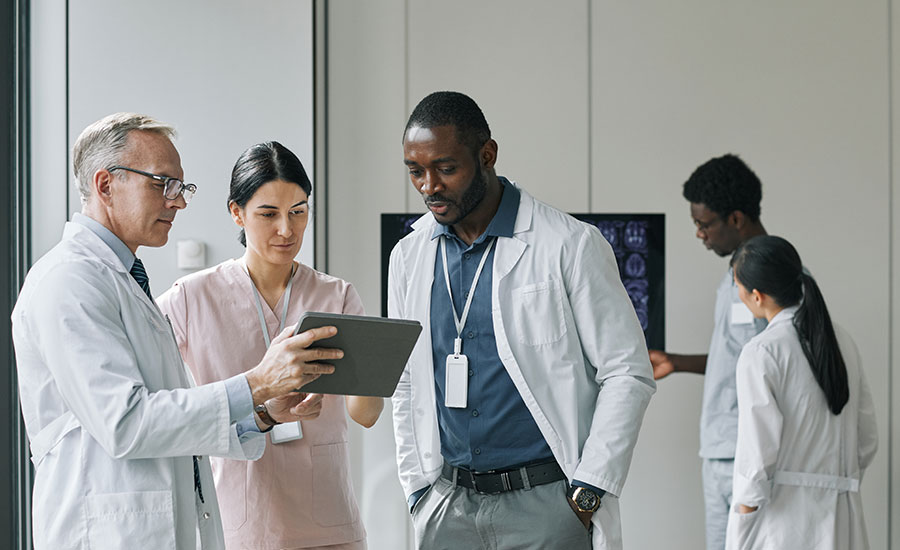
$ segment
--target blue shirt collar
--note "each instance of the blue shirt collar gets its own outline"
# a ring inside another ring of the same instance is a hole
[[[520,192],[518,188],[510,183],[505,177],[500,176],[498,179],[504,189],[498,209],[485,231],[472,245],[482,242],[489,237],[513,237],[514,229],[520,201]],[[442,235],[457,238],[450,225],[436,224],[431,240]]]
[[[95,233],[116,255],[119,258],[126,270],[130,272],[135,260],[135,256],[125,244],[113,233],[107,228],[100,223],[86,215],[79,213],[75,213],[72,218],[72,222],[83,226]]]

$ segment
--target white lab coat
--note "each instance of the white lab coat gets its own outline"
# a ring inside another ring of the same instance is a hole
[[[594,549],[622,548],[618,499],[623,487],[643,416],[655,388],[643,334],[627,293],[621,282],[613,251],[598,230],[544,204],[522,191],[513,238],[498,238],[493,266],[492,289],[493,326],[500,358],[566,476],[607,490],[601,510],[594,514]],[[442,463],[437,417],[430,326],[431,293],[438,239],[431,239],[436,221],[429,213],[414,223],[414,231],[395,246],[390,259],[388,310],[391,317],[418,319],[424,327],[393,397],[393,413],[400,482],[407,496],[437,480]]]
[[[35,467],[33,506],[34,545],[36,549],[81,549],[164,548],[191,549],[200,548],[225,548],[222,530],[208,458],[200,459],[200,473],[205,503],[201,503],[194,490],[192,455],[215,455],[254,459],[262,455],[266,438],[256,437],[241,445],[229,417],[229,409],[224,382],[194,388],[181,359],[170,325],[125,269],[118,257],[96,234],[79,224],[67,223],[62,241],[36,264],[28,274],[12,316],[21,404]]]
[[[837,325],[835,330],[847,371],[849,383],[849,401],[837,417],[828,408],[824,393],[815,381],[792,322],[796,306],[779,312],[764,331],[752,339],[743,349],[737,365],[737,383],[739,418],[733,487],[733,506],[727,527],[727,549],[864,550],[869,548],[858,484],[877,449],[877,435],[872,397],[860,365],[859,353],[849,335]],[[748,514],[737,514],[737,503],[760,508]]]

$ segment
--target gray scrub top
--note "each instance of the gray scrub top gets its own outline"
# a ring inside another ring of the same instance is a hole
[[[744,345],[767,326],[766,318],[753,319],[739,297],[738,288],[733,279],[733,272],[730,267],[718,286],[715,307],[714,326],[706,366],[700,428],[700,456],[704,458],[729,459],[734,457],[737,434],[738,419],[737,396],[735,376],[737,361]]]

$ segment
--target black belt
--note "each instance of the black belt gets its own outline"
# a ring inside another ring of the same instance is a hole
[[[462,487],[472,489],[481,494],[495,494],[524,488],[532,486],[540,485],[566,479],[565,475],[557,463],[553,461],[509,470],[495,470],[483,473],[477,473],[461,468],[456,468],[444,462],[442,469],[442,477],[453,482],[454,469],[457,473],[455,482]]]

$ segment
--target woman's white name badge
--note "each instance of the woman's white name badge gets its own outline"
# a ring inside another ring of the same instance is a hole
[[[467,404],[468,368],[468,357],[460,353],[461,349],[461,339],[456,339],[454,347],[455,353],[447,356],[445,374],[445,406],[449,408],[465,408]]]
[[[303,438],[302,431],[302,427],[300,421],[285,423],[274,426],[270,433],[270,438],[273,444],[277,444],[299,439]]]

